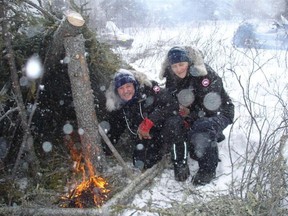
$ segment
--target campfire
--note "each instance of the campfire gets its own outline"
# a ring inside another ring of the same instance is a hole
[[[107,183],[104,178],[95,176],[91,177],[87,180],[82,182],[73,190],[66,196],[61,198],[63,202],[60,206],[64,208],[74,207],[75,208],[85,208],[93,206],[100,207],[107,200],[109,191],[111,190],[106,189],[107,185]]]
[[[108,199],[108,195],[110,191],[107,187],[108,187],[108,182],[102,177],[94,175],[93,169],[93,165],[90,161],[89,158],[85,158],[85,162],[83,161],[82,152],[77,147],[77,142],[74,134],[69,134],[71,135],[66,135],[64,140],[70,152],[71,157],[74,162],[73,168],[74,172],[82,175],[82,181],[77,185],[74,184],[74,189],[70,189],[67,195],[61,197],[61,202],[60,207],[67,208],[85,208],[94,206],[98,207],[102,206],[104,202]],[[85,165],[87,166],[90,176],[86,178]]]

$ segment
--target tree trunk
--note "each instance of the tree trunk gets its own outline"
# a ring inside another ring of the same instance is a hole
[[[75,109],[76,113],[78,126],[79,130],[83,129],[83,134],[80,130],[79,134],[81,139],[82,150],[83,152],[83,157],[85,160],[85,164],[88,169],[90,176],[94,176],[98,172],[102,172],[104,167],[106,170],[106,162],[104,154],[102,150],[101,141],[101,137],[98,131],[98,123],[95,109],[93,92],[91,88],[91,84],[89,76],[89,72],[88,67],[86,62],[85,53],[84,39],[82,35],[79,35],[75,37],[66,37],[64,41],[64,45],[66,52],[66,56],[70,59],[68,65],[68,74],[70,79],[73,99]]]
[[[44,75],[42,79],[38,81],[44,88],[44,92],[41,88],[37,88],[36,99],[38,109],[37,109],[34,120],[34,125],[36,125],[36,129],[37,141],[42,142],[49,140],[53,143],[59,144],[59,137],[63,136],[61,129],[66,122],[71,120],[74,121],[76,117],[73,109],[71,105],[72,101],[71,88],[67,71],[67,67],[63,62],[61,63],[65,56],[64,41],[66,37],[71,37],[79,35],[85,22],[81,15],[72,11],[68,11],[60,22],[54,24],[58,26],[53,35],[52,41],[50,43],[47,48],[44,61]],[[65,105],[59,103],[61,100]]]

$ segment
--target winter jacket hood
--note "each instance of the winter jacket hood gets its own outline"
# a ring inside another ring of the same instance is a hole
[[[193,73],[192,76],[203,76],[207,75],[207,71],[204,62],[204,60],[202,52],[198,49],[194,47],[188,46],[187,46],[182,47],[186,50],[191,63],[190,66],[190,72],[192,69]],[[168,76],[167,72],[168,73],[173,73],[173,72],[170,67],[168,59],[168,55],[166,55],[161,67],[160,74],[159,72],[159,77],[161,80]]]
[[[117,89],[115,89],[115,82],[113,78],[105,94],[106,98],[106,108],[109,112],[120,109],[122,105],[122,100],[119,96],[117,92]],[[152,87],[152,83],[145,74],[134,70],[119,69],[118,72],[123,73],[128,73],[133,75],[138,83],[140,88],[146,86]]]

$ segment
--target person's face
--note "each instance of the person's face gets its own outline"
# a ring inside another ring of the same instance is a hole
[[[171,68],[175,75],[177,75],[179,78],[184,79],[182,78],[186,77],[188,71],[189,63],[187,62],[180,62],[178,63],[173,64],[172,63]]]
[[[135,88],[133,84],[134,83],[127,83],[123,85],[118,88],[117,91],[121,99],[126,100],[124,101],[128,101],[131,100],[135,93]]]

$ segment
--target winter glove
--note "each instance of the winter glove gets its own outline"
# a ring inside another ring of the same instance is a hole
[[[150,133],[150,129],[154,126],[154,124],[150,119],[146,118],[141,122],[141,123],[138,128],[137,132],[140,140],[145,139],[150,139],[152,138],[149,133]]]
[[[192,130],[193,132],[191,133],[205,133],[209,134],[209,135],[212,140],[216,140],[220,137],[222,136],[222,131],[228,126],[229,122],[228,118],[222,115],[217,115],[219,116],[209,117],[204,117],[199,119],[193,123]]]

